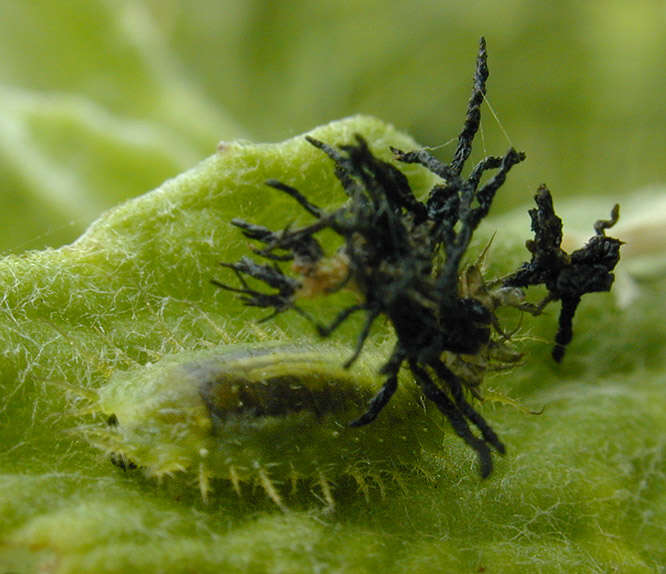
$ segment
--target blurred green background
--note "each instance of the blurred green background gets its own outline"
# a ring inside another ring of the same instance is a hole
[[[547,181],[557,196],[606,194],[615,201],[639,189],[664,183],[663,155],[666,123],[664,57],[666,53],[666,9],[663,0],[617,0],[544,2],[523,0],[453,2],[388,0],[360,2],[294,0],[287,2],[252,1],[116,0],[0,0],[0,254],[61,245],[75,239],[104,209],[153,188],[212,153],[220,140],[280,141],[334,119],[361,112],[377,116],[412,134],[423,145],[442,146],[437,152],[446,159],[464,116],[479,35],[487,36],[491,74],[488,97],[500,121],[484,110],[483,144],[475,153],[502,153],[510,143],[528,154],[528,162],[516,170],[511,186],[500,194],[494,213],[528,201],[539,182]]]

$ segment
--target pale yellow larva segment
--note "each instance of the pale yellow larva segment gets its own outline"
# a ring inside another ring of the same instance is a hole
[[[378,373],[381,363],[372,360],[372,353],[366,353],[348,370],[341,367],[350,349],[327,344],[263,344],[230,346],[166,356],[159,362],[116,375],[101,389],[94,408],[113,424],[101,424],[88,432],[89,441],[117,458],[137,466],[149,477],[195,477],[204,498],[217,488],[228,488],[240,493],[257,487],[282,508],[289,493],[318,491],[319,498],[332,505],[335,485],[342,480],[358,485],[359,495],[368,496],[368,484],[383,489],[382,477],[389,481],[417,463],[425,444],[438,448],[442,435],[440,414],[426,409],[417,387],[406,380],[374,423],[357,429],[347,424],[361,415],[384,381]]]

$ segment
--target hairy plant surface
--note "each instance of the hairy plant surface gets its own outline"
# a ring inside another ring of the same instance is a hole
[[[579,570],[650,572],[664,562],[664,444],[662,322],[653,320],[663,311],[663,280],[653,274],[627,309],[617,308],[611,295],[601,293],[582,302],[577,317],[576,348],[559,367],[549,358],[554,322],[540,319],[523,345],[531,361],[523,368],[486,381],[487,390],[514,397],[543,415],[533,416],[508,407],[479,406],[511,448],[484,482],[474,470],[477,458],[453,434],[443,429],[438,446],[422,453],[431,476],[404,471],[401,483],[370,491],[369,501],[351,484],[335,490],[336,511],[332,513],[306,489],[285,498],[286,514],[260,490],[247,489],[240,499],[230,483],[216,484],[205,504],[193,477],[177,474],[160,484],[131,470],[123,471],[85,441],[77,427],[89,420],[79,396],[81,389],[102,390],[112,377],[181,352],[222,344],[296,340],[312,328],[305,319],[290,313],[256,327],[259,315],[208,283],[220,260],[235,260],[248,248],[228,222],[232,217],[253,218],[278,228],[293,211],[293,199],[262,185],[267,178],[277,178],[309,192],[309,199],[326,210],[337,204],[336,182],[327,157],[300,137],[275,145],[227,145],[213,157],[156,190],[106,213],[71,247],[3,258],[0,264],[2,283],[0,429],[0,563],[6,570],[66,572],[187,571],[216,572],[224,568],[240,571],[375,571],[380,568],[426,571],[442,569],[561,572]],[[473,261],[494,231],[499,231],[487,257],[488,274],[502,276],[524,261],[527,215],[524,209],[480,225],[469,251]],[[390,147],[413,149],[414,142],[374,119],[359,117],[325,126],[309,134],[320,141],[353,142],[353,134],[360,133],[380,157]],[[419,166],[404,166],[411,186],[419,196],[431,188],[435,180]],[[382,361],[387,341],[370,339],[363,350],[369,360]],[[352,345],[360,324],[353,323],[336,334],[336,342]],[[591,214],[607,213],[607,200],[588,203]],[[563,206],[558,210],[565,220],[578,208]],[[589,216],[576,229],[588,236]],[[623,217],[631,218],[632,202],[623,204]],[[389,335],[385,325],[379,324],[378,339]]]

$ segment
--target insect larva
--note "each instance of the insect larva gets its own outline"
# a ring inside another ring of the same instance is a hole
[[[377,365],[365,361],[348,370],[339,365],[343,351],[331,345],[287,345],[265,344],[221,347],[166,356],[158,362],[114,375],[99,392],[90,410],[104,414],[106,423],[84,427],[87,439],[113,457],[115,464],[128,468],[135,464],[149,477],[161,478],[179,473],[195,474],[204,500],[216,484],[227,481],[240,496],[247,487],[261,489],[281,508],[287,490],[316,489],[329,506],[333,506],[333,490],[337,481],[352,480],[366,497],[371,483],[383,489],[382,478],[398,477],[407,467],[418,466],[422,444],[441,440],[440,413],[426,413],[420,393],[407,384],[376,424],[386,428],[349,428],[348,424],[372,397],[377,385]]]

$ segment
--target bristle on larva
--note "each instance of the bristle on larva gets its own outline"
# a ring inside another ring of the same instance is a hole
[[[400,476],[416,465],[424,443],[440,449],[442,419],[435,409],[424,413],[424,402],[413,386],[405,385],[374,426],[351,429],[348,424],[363,411],[379,385],[378,365],[367,359],[347,370],[340,366],[344,350],[332,345],[263,345],[225,346],[209,350],[174,354],[149,365],[114,375],[92,398],[89,410],[102,414],[105,422],[79,427],[90,442],[108,455],[123,469],[136,468],[159,481],[165,479],[197,483],[203,500],[210,501],[218,489],[229,488],[240,497],[258,487],[277,507],[285,509],[290,499],[316,496],[329,510],[335,507],[334,490],[339,483],[355,484],[358,492],[368,501],[372,490],[385,488],[383,477]]]

